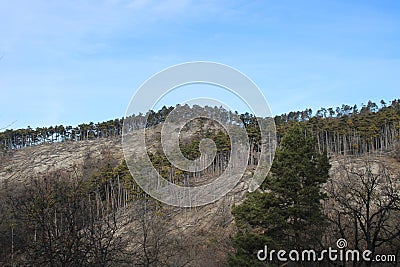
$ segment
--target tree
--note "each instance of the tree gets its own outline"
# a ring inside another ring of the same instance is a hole
[[[32,178],[27,185],[13,184],[11,192],[1,191],[0,199],[2,216],[0,216],[0,246],[3,251],[0,255],[0,262],[20,265],[39,266],[106,266],[115,265],[123,261],[123,252],[126,247],[126,241],[121,238],[122,234],[121,214],[114,211],[98,214],[99,195],[91,185],[82,178],[61,170],[48,173],[40,177]],[[3,242],[8,240],[11,236],[12,242]]]
[[[398,219],[400,218],[400,186],[398,180],[398,173],[392,170],[381,161],[368,159],[357,159],[340,162],[338,167],[328,184],[327,189],[329,199],[326,204],[327,213],[332,223],[331,239],[343,238],[347,240],[349,249],[354,249],[361,251],[367,249],[372,252],[372,257],[377,254],[394,254],[398,257],[400,253],[400,228]],[[353,266],[371,266],[372,262],[354,262]]]
[[[151,198],[149,195],[144,194],[141,196],[136,197],[129,213],[130,231],[132,235],[129,253],[132,263],[136,266],[167,266],[171,260],[177,254],[182,253],[182,247],[178,246],[177,239],[174,235],[180,233],[177,231],[173,234],[168,223],[171,222],[166,210],[161,203]],[[176,263],[174,266],[178,266]]]
[[[300,250],[310,248],[317,249],[320,245],[322,234],[321,228],[325,225],[325,218],[322,211],[321,200],[324,196],[320,189],[321,184],[327,181],[330,166],[326,153],[319,154],[316,149],[316,143],[314,138],[306,133],[298,124],[289,129],[277,151],[271,170],[272,174],[268,177],[262,186],[262,190],[249,194],[246,200],[232,211],[239,229],[232,241],[237,253],[229,258],[229,263],[234,266],[255,266],[264,264],[257,260],[255,253],[266,245],[272,249],[295,249]]]

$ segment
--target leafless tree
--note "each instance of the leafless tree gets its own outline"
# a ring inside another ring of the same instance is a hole
[[[371,251],[373,255],[390,253],[399,256],[400,246],[400,227],[399,223],[400,213],[400,178],[398,173],[387,165],[378,159],[360,159],[348,160],[339,162],[339,166],[327,185],[328,201],[325,203],[328,216],[332,223],[332,230],[330,239],[333,240],[340,238],[345,238],[348,242],[348,247],[352,249],[356,249],[360,251],[367,249]],[[361,262],[353,262],[353,266],[364,265],[371,266],[371,262],[365,263]]]
[[[118,217],[120,213],[112,211],[112,212],[98,214],[97,205],[102,202],[96,199],[97,195],[87,181],[75,175],[62,171],[55,171],[38,178],[32,179],[29,185],[21,186],[10,195],[7,205],[12,209],[10,213],[14,221],[15,235],[17,241],[14,254],[19,254],[17,262],[36,266],[110,266],[122,262],[121,252],[126,245],[123,240],[118,234],[121,228]]]
[[[174,208],[164,205],[147,195],[142,195],[133,201],[129,209],[129,225],[128,237],[130,240],[127,250],[130,257],[131,261],[134,266],[185,266],[190,260],[188,254],[187,241],[178,226],[171,224],[171,219],[175,213],[180,212],[179,208]]]

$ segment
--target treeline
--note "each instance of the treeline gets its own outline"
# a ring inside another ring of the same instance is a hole
[[[345,105],[335,108],[322,108],[313,114],[311,109],[279,115],[274,117],[277,128],[278,143],[288,128],[294,123],[299,122],[306,125],[307,129],[317,137],[317,144],[320,152],[326,150],[330,153],[339,154],[359,154],[390,149],[399,140],[400,132],[400,99],[392,101],[388,104],[382,100],[380,106],[370,101],[361,107]],[[107,138],[122,135],[124,120],[122,118],[104,122],[83,124],[74,127],[60,125],[44,127],[20,129],[14,130],[10,129],[0,132],[0,149],[3,153],[24,147],[37,145],[45,143],[86,140],[100,138]],[[131,130],[145,128],[157,125],[163,122],[174,108],[165,106],[157,112],[151,110],[146,114],[140,113],[129,118],[130,125],[125,125]],[[246,112],[239,115],[242,124],[247,130],[252,141],[260,140],[256,117]],[[206,111],[211,114],[218,112],[224,122],[231,123],[234,117],[232,113],[225,110],[221,107],[205,107]],[[190,107],[187,105],[178,107],[183,118],[187,114],[202,108],[197,106]]]
[[[287,129],[297,122],[301,122],[316,137],[319,153],[325,150],[330,153],[346,155],[348,154],[355,155],[373,152],[382,152],[386,150],[391,149],[398,143],[400,134],[400,99],[391,101],[389,105],[382,100],[379,108],[377,104],[370,101],[360,109],[356,106],[343,105],[335,109],[331,108],[326,109],[322,108],[316,112],[313,117],[311,109],[300,112],[292,112],[275,117],[275,121],[277,126],[278,140],[282,138]]]
[[[20,129],[14,130],[10,129],[0,133],[0,138],[1,146],[4,150],[8,151],[25,147],[39,145],[45,143],[72,141],[78,141],[99,138],[106,138],[120,135],[123,123],[123,119],[116,119],[114,120],[110,120],[105,122],[97,123],[90,122],[89,124],[84,123],[77,126],[76,127],[59,125],[47,127],[38,127],[34,129],[29,126],[25,129]]]

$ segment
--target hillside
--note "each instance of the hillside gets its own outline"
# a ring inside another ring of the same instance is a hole
[[[174,256],[175,263],[183,264],[187,261],[188,266],[225,266],[226,254],[234,252],[230,241],[236,230],[234,219],[231,213],[233,205],[241,203],[244,199],[248,186],[242,182],[235,187],[233,191],[217,202],[205,206],[194,208],[182,208],[164,207],[167,211],[169,228],[161,231],[170,233],[168,237],[179,236],[179,252]],[[14,152],[11,156],[2,159],[0,167],[0,180],[3,187],[8,183],[29,181],[30,177],[39,176],[57,170],[64,170],[83,173],[85,162],[88,158],[97,158],[107,154],[119,162],[123,160],[121,141],[118,137],[91,140],[46,144],[20,149]],[[128,244],[132,241],[131,232],[140,227],[137,223],[129,219],[130,223],[122,223],[131,216],[130,211],[122,209],[120,219],[122,226],[119,231]],[[338,178],[340,164],[348,158],[340,155],[331,157],[330,161],[332,165],[331,174],[334,179]],[[395,169],[400,169],[400,163],[390,155],[376,155],[379,161]],[[359,162],[363,161],[363,157],[356,157]]]
[[[92,157],[98,157],[102,151],[108,151],[117,161],[122,161],[123,157],[120,138],[115,138],[92,140],[84,140],[80,142],[68,142],[45,144],[37,146],[20,149],[15,151],[11,154],[2,158],[0,162],[0,174],[1,180],[17,181],[21,182],[26,181],[29,177],[41,174],[58,169],[65,169],[69,171],[79,170],[81,171],[85,158]]]
[[[223,266],[228,252],[233,252],[229,241],[234,232],[233,217],[230,212],[233,205],[243,200],[248,186],[242,181],[227,196],[212,204],[195,208],[179,208],[162,205],[166,217],[162,220],[168,221],[168,229],[163,229],[163,235],[168,232],[168,240],[180,237],[174,241],[180,252],[173,260],[179,265],[184,265],[186,260],[190,266],[199,266],[205,264],[209,266]],[[31,183],[32,179],[52,174],[58,171],[66,172],[72,175],[92,175],[100,171],[104,162],[97,159],[111,159],[113,165],[117,165],[123,161],[123,155],[120,136],[90,140],[84,140],[76,142],[44,143],[40,145],[22,148],[14,151],[1,159],[0,168],[0,182],[2,190],[8,190],[10,185],[27,184]],[[124,208],[119,210],[118,220],[120,225],[118,232],[127,242],[126,247],[132,246],[132,231],[137,232],[140,226],[129,208]],[[150,129],[149,140],[155,143],[149,149],[154,151],[159,145],[156,140],[160,133],[161,126]],[[196,126],[186,132],[186,136],[190,135],[189,131],[196,131]],[[181,254],[185,256],[180,260]],[[187,136],[183,139],[189,140]],[[249,171],[245,177],[250,175]]]
[[[76,262],[75,250],[88,248],[98,256],[88,257],[89,267],[101,256],[105,260],[100,265],[112,265],[121,260],[120,265],[129,262],[135,265],[156,266],[226,266],[228,256],[238,250],[232,244],[232,239],[237,232],[236,218],[232,215],[232,209],[246,203],[248,189],[247,178],[251,177],[259,156],[257,122],[253,116],[244,114],[241,118],[250,136],[252,147],[248,168],[242,179],[230,193],[214,203],[199,207],[181,208],[164,205],[148,197],[133,181],[124,162],[120,130],[111,131],[85,130],[86,135],[75,135],[73,140],[66,138],[70,134],[49,134],[42,141],[25,133],[22,143],[12,149],[6,146],[3,154],[0,158],[0,180],[2,211],[0,232],[2,251],[0,262],[6,265],[25,258],[24,249],[33,253],[34,263],[57,256],[64,255],[60,262],[68,262],[72,267]],[[363,115],[354,115],[347,113],[346,117],[316,117],[300,120],[293,114],[285,121],[275,118],[280,143],[290,127],[301,125],[305,135],[310,131],[316,136],[316,151],[328,150],[330,165],[330,179],[323,186],[329,197],[324,203],[324,210],[332,222],[332,235],[349,219],[346,214],[339,220],[334,215],[340,200],[349,195],[345,192],[336,198],[337,188],[351,188],[350,184],[356,184],[358,174],[362,179],[366,174],[361,171],[370,169],[375,176],[391,179],[392,188],[399,188],[398,130],[394,116],[390,122],[380,119],[379,129],[356,128],[372,118],[385,117],[397,111],[397,101],[393,108],[384,108],[380,111],[364,111]],[[159,169],[162,175],[177,184],[200,176],[205,182],[220,174],[229,158],[229,138],[219,127],[206,121],[194,121],[181,132],[181,149],[188,158],[195,158],[199,156],[198,146],[202,135],[212,139],[217,143],[217,157],[211,167],[202,173],[178,172],[176,168],[168,164],[160,145],[160,133],[166,110],[154,114],[155,122],[146,127],[148,153],[155,167]],[[48,236],[44,235],[44,243],[48,238],[55,250],[45,253],[41,247],[29,244],[30,240],[37,238],[37,223],[44,220],[43,226],[50,231]],[[84,217],[82,224],[76,225],[76,217],[65,218],[62,211],[96,213]],[[396,254],[400,253],[399,234],[389,241]],[[65,239],[61,228],[70,231],[67,224],[72,224],[72,229],[77,236]],[[84,228],[98,234],[80,237]],[[393,225],[393,219],[398,215],[397,210],[389,218],[388,225]],[[346,230],[342,233],[347,237],[353,234],[346,223]],[[347,173],[356,173],[355,179],[345,180]],[[366,136],[362,131],[375,131],[378,135]],[[353,123],[354,128],[340,128],[348,123]],[[19,131],[7,132],[8,136],[23,132]],[[5,139],[4,144],[14,144],[8,142],[17,138]],[[10,245],[9,235],[10,230],[14,239]],[[140,117],[136,129],[142,129]],[[84,220],[99,221],[88,225]],[[358,140],[351,145],[344,145],[351,140]],[[65,245],[72,241],[73,250]],[[363,237],[357,237],[357,242],[363,243]],[[268,191],[263,189],[256,192],[262,194]],[[382,251],[390,251],[385,244]],[[75,208],[68,203],[79,203]],[[380,197],[383,191],[374,192]],[[328,240],[334,240],[338,236],[334,235]],[[42,265],[51,265],[44,260]],[[24,221],[33,219],[27,225]],[[256,233],[263,230],[256,228]],[[90,244],[85,244],[87,238]],[[349,186],[342,186],[349,182]]]

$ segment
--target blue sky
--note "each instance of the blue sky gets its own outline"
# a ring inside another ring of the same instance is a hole
[[[100,0],[76,1],[70,0],[46,1],[42,0],[20,1],[0,0],[0,129],[12,123],[11,128],[46,126],[59,124],[74,125],[84,122],[94,122],[123,117],[128,104],[136,89],[149,77],[167,67],[184,62],[201,60],[218,62],[232,66],[249,76],[262,90],[271,107],[273,115],[312,107],[314,112],[321,107],[329,107],[344,104],[360,104],[372,100],[378,103],[381,99],[390,100],[400,97],[400,1],[331,1],[208,1],[170,0],[162,1],[140,0]],[[173,104],[174,97],[165,99],[165,105]]]

